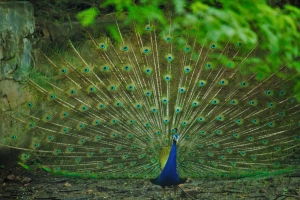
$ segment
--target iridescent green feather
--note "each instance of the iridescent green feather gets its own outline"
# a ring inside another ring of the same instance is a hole
[[[145,26],[145,34],[140,33],[134,25],[128,29],[118,29],[121,40],[120,44],[102,34],[99,38],[91,37],[80,46],[76,46],[72,41],[66,41],[66,52],[55,51],[51,54],[42,53],[47,63],[31,74],[26,84],[32,91],[32,100],[25,105],[20,112],[11,115],[16,126],[0,140],[4,145],[24,150],[20,157],[20,165],[31,168],[30,163],[40,163],[35,166],[58,175],[106,179],[125,178],[153,179],[157,177],[165,165],[172,142],[172,137],[177,127],[179,136],[177,157],[178,163],[177,171],[181,178],[232,178],[256,176],[266,176],[289,172],[299,169],[288,161],[299,150],[300,112],[300,104],[295,100],[291,87],[293,78],[299,78],[299,74],[282,66],[280,72],[286,74],[286,78],[282,79],[276,76],[276,72],[264,80],[256,80],[256,74],[250,73],[251,64],[247,61],[263,53],[255,48],[249,50],[237,40],[235,45],[225,44],[221,48],[208,40],[204,45],[198,44],[197,40],[184,34],[172,33],[172,27],[169,31],[161,30],[152,23]],[[185,38],[186,44],[181,48],[177,47],[176,39]]]

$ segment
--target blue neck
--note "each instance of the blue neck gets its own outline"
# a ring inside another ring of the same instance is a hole
[[[166,164],[162,171],[157,179],[151,180],[152,183],[162,186],[162,187],[166,186],[177,185],[182,183],[186,181],[185,180],[180,178],[177,173],[176,167],[177,163],[176,164],[177,149],[176,142],[174,139],[173,142],[171,150]]]

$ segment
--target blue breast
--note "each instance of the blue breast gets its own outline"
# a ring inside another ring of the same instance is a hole
[[[177,185],[185,182],[187,180],[185,179],[181,179],[178,175],[176,167],[176,161],[177,149],[176,142],[174,139],[173,142],[171,150],[166,164],[162,171],[157,179],[149,180],[154,184],[159,185],[163,187],[168,186]]]

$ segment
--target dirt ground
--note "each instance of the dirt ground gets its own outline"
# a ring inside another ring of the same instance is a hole
[[[279,200],[287,199],[285,200],[300,199],[300,174],[295,174],[287,176],[280,176],[264,179],[248,179],[228,180],[224,181],[218,180],[194,179],[189,179],[188,182],[180,186],[183,190],[179,189],[175,197],[173,188],[167,188],[167,197],[164,197],[161,187],[152,184],[146,180],[106,180],[84,179],[57,177],[42,170],[31,172],[16,164],[14,166],[7,168],[3,166],[0,170],[0,199],[21,199],[32,200],[30,199],[51,200],[64,199],[68,200],[121,199],[127,200],[132,199],[146,199],[150,200],[159,199],[199,199],[203,200],[224,199],[241,199],[262,200],[266,199]]]

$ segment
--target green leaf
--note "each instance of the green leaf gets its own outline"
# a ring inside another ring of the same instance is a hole
[[[87,9],[78,13],[76,17],[77,17],[77,18],[83,26],[88,26],[94,23],[94,21],[96,17],[99,13],[99,10],[96,8],[92,7],[92,8]]]

